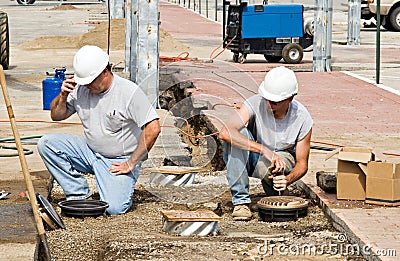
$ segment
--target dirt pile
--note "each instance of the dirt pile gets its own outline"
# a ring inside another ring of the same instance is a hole
[[[78,9],[78,8],[72,5],[68,4],[61,4],[59,5],[48,9],[46,9],[50,11],[55,10],[55,11],[58,10],[74,10]]]
[[[108,31],[110,31],[110,50],[125,50],[125,19],[112,19],[110,23],[110,30],[108,30],[109,25],[107,21],[98,22],[96,26],[88,32],[81,35],[71,36],[46,36],[25,42],[18,46],[20,48],[33,50],[36,49],[78,49],[85,45],[96,45],[103,49],[108,49]],[[187,51],[191,49],[175,39],[168,33],[160,27],[160,52],[178,52]]]

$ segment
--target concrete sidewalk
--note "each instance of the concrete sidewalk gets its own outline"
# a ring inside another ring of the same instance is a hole
[[[374,57],[366,54],[373,48],[333,46],[334,60],[334,67],[346,68],[348,72],[312,73],[312,57],[308,52],[300,65],[285,65],[296,71],[299,83],[299,95],[295,98],[307,106],[315,122],[313,133],[313,141],[323,141],[348,146],[370,146],[386,151],[398,151],[398,131],[400,127],[399,107],[400,103],[400,96],[378,87],[371,83],[352,76],[350,63],[356,61],[373,64]],[[190,46],[194,54],[204,58],[194,62],[162,63],[161,66],[176,71],[175,78],[180,82],[188,81],[193,82],[194,87],[191,91],[194,100],[205,105],[201,113],[208,116],[217,131],[235,111],[234,106],[240,105],[243,100],[255,93],[266,72],[276,66],[285,64],[279,63],[273,64],[264,62],[262,57],[250,56],[244,64],[232,63],[230,53],[226,51],[211,63],[207,63],[208,54],[222,41],[222,26],[193,12],[172,4],[160,2],[161,27],[178,40]],[[400,260],[399,214],[400,207],[381,207],[356,202],[336,200],[336,195],[323,192],[316,184],[315,173],[320,170],[329,171],[336,171],[336,160],[324,161],[325,153],[312,150],[309,173],[298,184],[306,190],[310,196],[317,200],[333,220],[338,230],[343,232],[352,243],[368,249],[363,256],[369,260]],[[393,53],[399,50],[388,47],[381,50],[383,59],[382,64],[400,64],[400,58]],[[394,157],[394,161],[400,160]]]

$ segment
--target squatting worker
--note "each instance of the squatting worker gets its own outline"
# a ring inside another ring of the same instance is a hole
[[[234,220],[249,220],[253,216],[248,206],[251,202],[249,191],[249,176],[261,178],[263,188],[267,196],[277,195],[281,193],[288,194],[287,186],[302,177],[308,171],[308,162],[313,121],[306,108],[294,98],[298,91],[298,84],[294,72],[282,66],[273,69],[267,73],[264,80],[259,87],[259,93],[247,99],[236,115],[232,117],[225,127],[221,129],[219,136],[224,142],[225,153],[224,158],[227,168],[227,179],[230,186],[234,208],[232,215]]]
[[[93,173],[95,177],[100,199],[108,203],[107,213],[113,215],[125,213],[131,207],[135,184],[138,178],[141,163],[147,156],[160,132],[159,117],[143,92],[136,84],[117,75],[112,73],[108,55],[103,50],[96,46],[84,46],[75,54],[73,62],[74,76],[67,79],[62,83],[61,92],[52,102],[50,106],[52,120],[59,121],[69,118],[72,114],[77,113],[83,125],[84,137],[68,134],[48,134],[43,136],[38,143],[38,150],[46,166],[52,175],[64,190],[67,200],[88,198],[91,194],[88,184],[82,173]]]

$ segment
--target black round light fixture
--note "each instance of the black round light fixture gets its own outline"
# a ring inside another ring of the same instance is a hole
[[[38,193],[36,193],[36,197],[40,207],[39,208],[40,215],[45,222],[50,228],[55,229],[59,228],[66,229],[66,228],[61,218],[51,204],[45,197]]]
[[[96,216],[105,215],[106,208],[109,206],[106,202],[100,200],[96,200],[87,199],[83,200],[65,200],[58,203],[58,205],[61,209],[61,213],[65,216],[80,217],[82,218],[90,216],[94,217]]]
[[[295,221],[298,217],[302,217],[307,215],[308,201],[300,197],[292,196],[271,196],[269,197],[265,197],[260,199],[257,204],[260,219],[263,221],[272,222],[276,222]]]

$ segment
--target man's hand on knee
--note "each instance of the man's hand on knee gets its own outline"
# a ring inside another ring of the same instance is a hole
[[[134,165],[133,168],[128,161],[124,161],[126,162],[111,162],[112,167],[108,170],[112,173],[117,176],[118,175],[124,174],[128,174],[134,169]]]

